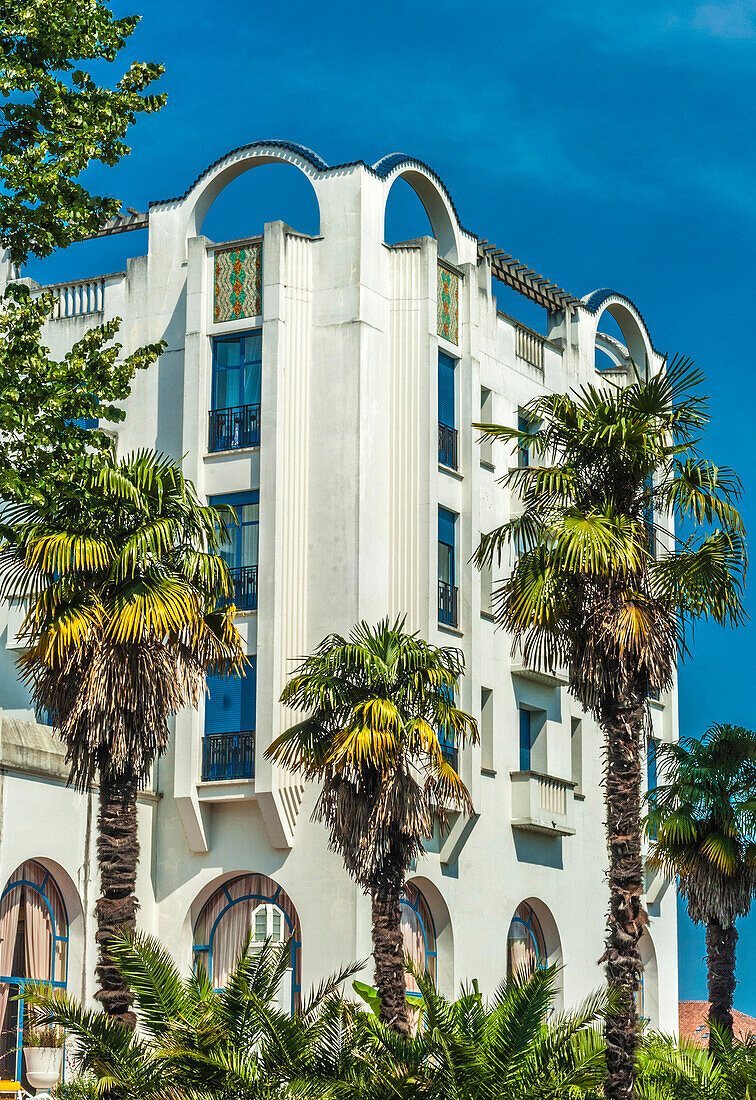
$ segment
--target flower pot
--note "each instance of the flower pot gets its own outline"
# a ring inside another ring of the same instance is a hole
[[[63,1049],[59,1047],[25,1047],[24,1052],[26,1067],[26,1075],[30,1086],[35,1089],[49,1089],[58,1083],[61,1074],[63,1053]]]

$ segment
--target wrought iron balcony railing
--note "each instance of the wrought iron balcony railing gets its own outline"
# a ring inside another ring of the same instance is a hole
[[[260,446],[260,404],[252,404],[229,408],[212,410],[209,414],[209,441],[208,448],[210,452],[216,452],[249,447]]]
[[[227,602],[233,602],[238,610],[257,610],[257,565],[247,565],[249,566],[232,567],[228,570],[233,587],[233,595]]]
[[[457,628],[458,622],[458,590],[455,586],[443,581],[439,580],[438,585],[438,622]]]
[[[202,782],[208,782],[238,779],[254,779],[255,731],[225,733],[207,734],[203,737],[202,756]]]
[[[458,435],[458,431],[440,422],[438,425],[438,462],[454,470],[458,469],[457,445]]]

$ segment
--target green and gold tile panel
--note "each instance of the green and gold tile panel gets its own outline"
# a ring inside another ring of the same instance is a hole
[[[458,344],[459,286],[459,277],[439,262],[437,272],[437,334],[454,344]]]
[[[262,242],[256,242],[242,248],[218,249],[214,254],[214,323],[220,323],[241,318],[259,317],[262,312]]]

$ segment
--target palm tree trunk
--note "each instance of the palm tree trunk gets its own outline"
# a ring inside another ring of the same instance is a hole
[[[97,843],[102,895],[97,902],[95,911],[97,922],[96,940],[101,951],[96,973],[100,988],[96,995],[106,1013],[117,1018],[127,1027],[134,1028],[137,1019],[131,1009],[133,995],[114,963],[108,949],[115,935],[135,930],[138,903],[135,892],[139,848],[137,830],[137,780],[131,776],[103,776],[100,783]]]
[[[605,1026],[607,1054],[607,1073],[603,1095],[609,1100],[631,1100],[634,1094],[636,1056],[639,1043],[639,1032],[636,998],[642,968],[638,945],[646,918],[641,905],[642,880],[641,833],[641,746],[644,723],[645,700],[637,695],[628,700],[602,723],[606,737],[606,772],[605,779],[610,900],[605,956],[609,986],[621,991],[622,1006],[607,1016]]]
[[[732,1037],[733,1026],[732,1007],[736,981],[735,977],[736,947],[738,936],[737,929],[733,926],[725,928],[716,920],[707,921],[706,932],[707,966],[708,971],[709,1021],[715,1023]],[[709,1041],[709,1051],[713,1050],[711,1035]]]
[[[404,950],[401,932],[401,882],[385,880],[372,891],[372,931],[376,989],[380,999],[380,1019],[393,1030],[402,1035],[409,1036],[411,1031],[406,999],[406,985],[404,963]]]

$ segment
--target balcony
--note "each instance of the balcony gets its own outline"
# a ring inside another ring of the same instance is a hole
[[[208,448],[211,453],[260,446],[260,404],[253,404],[229,408],[211,410],[209,414],[209,439]]]
[[[453,585],[443,581],[439,580],[438,585],[438,622],[445,625],[456,628],[458,624],[458,589]]]
[[[243,779],[250,780],[254,778],[255,731],[244,731],[215,734],[207,734],[203,737],[202,756],[202,782],[208,782]]]
[[[512,794],[512,826],[548,835],[552,837],[574,835],[574,783],[532,771],[511,772]]]
[[[458,450],[457,446],[458,434],[457,430],[439,422],[438,427],[438,463],[454,470],[458,470]]]
[[[231,567],[229,573],[233,589],[233,595],[225,602],[234,602],[237,609],[241,611],[257,609],[257,565],[247,565],[249,566]]]

